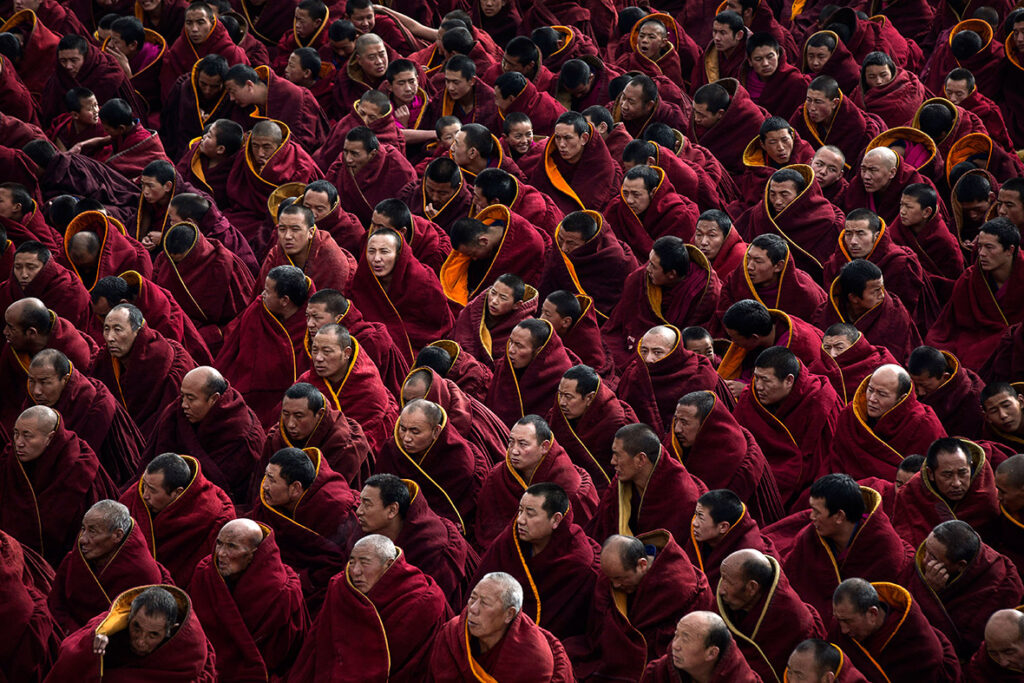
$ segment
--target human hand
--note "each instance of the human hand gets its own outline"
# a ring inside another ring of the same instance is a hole
[[[94,654],[101,655],[101,656],[105,654],[109,639],[106,635],[100,634],[96,634],[94,638],[93,649]]]

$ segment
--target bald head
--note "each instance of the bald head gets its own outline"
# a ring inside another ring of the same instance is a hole
[[[732,646],[732,639],[729,629],[719,614],[707,611],[694,611],[685,615],[677,623],[676,630],[669,653],[676,668],[687,672],[694,680],[706,680],[717,664]]]
[[[242,518],[229,521],[223,526],[218,534],[214,554],[214,559],[219,573],[227,579],[236,579],[251,565],[256,550],[264,538],[264,529],[256,521]]]
[[[267,138],[279,144],[283,141],[283,133],[280,126],[276,122],[269,120],[262,120],[253,127],[252,134],[255,137]]]
[[[21,463],[25,463],[33,461],[40,457],[46,450],[53,438],[59,422],[59,414],[47,406],[37,405],[24,410],[14,423],[12,443],[15,455]]]
[[[89,231],[81,231],[72,236],[68,244],[68,254],[69,258],[74,265],[81,267],[90,267],[95,265],[98,260],[101,245],[99,237],[96,233]]]
[[[53,431],[57,426],[59,418],[58,413],[51,408],[37,405],[29,407],[20,414],[18,421],[30,421],[31,423],[39,425],[49,431]]]
[[[748,548],[736,551],[725,558],[720,566],[721,578],[718,589],[719,597],[731,610],[746,610],[770,587],[775,575],[775,567],[765,554]]]
[[[878,147],[866,153],[860,165],[859,174],[865,190],[870,193],[880,192],[889,186],[895,175],[898,167],[898,155],[888,147]]]
[[[868,382],[866,390],[866,404],[868,417],[875,419],[879,418],[890,410],[911,391],[912,385],[910,375],[900,366],[893,364],[886,364],[877,369],[871,376]]]
[[[5,335],[12,348],[16,351],[33,355],[45,348],[53,325],[50,312],[42,301],[36,298],[25,298],[12,303],[5,312],[4,320],[6,324]]]
[[[634,593],[651,565],[651,560],[647,555],[644,543],[636,537],[615,534],[607,538],[603,544],[600,559],[601,570],[609,580],[613,588],[628,593]]]
[[[898,164],[898,155],[891,149],[887,147],[878,147],[867,152],[864,156],[863,162],[871,161],[880,163],[885,169],[890,170],[894,169]]]
[[[182,409],[187,419],[193,424],[198,423],[205,419],[213,407],[228,389],[228,384],[219,371],[212,367],[206,366],[200,366],[188,372],[183,378],[180,391]]]
[[[669,355],[678,343],[678,334],[673,328],[666,326],[655,326],[647,331],[639,342],[638,349],[643,360],[647,363],[653,363]]]
[[[424,398],[427,394],[431,385],[432,377],[430,370],[421,368],[411,373],[406,380],[403,386],[402,393],[402,399],[407,402],[412,400]]]
[[[990,617],[986,625],[984,634],[986,646],[989,654],[1002,668],[1009,669],[1024,670],[1024,613],[1014,609],[1004,609],[996,612]]]
[[[1000,505],[1011,515],[1019,520],[1024,511],[1024,454],[1016,454],[1006,460],[997,467],[995,474],[995,481]]]

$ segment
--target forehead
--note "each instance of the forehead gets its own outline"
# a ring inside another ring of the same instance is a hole
[[[368,545],[363,546],[356,546],[351,553],[351,559],[355,560],[368,561],[366,560],[379,562],[379,558]]]
[[[273,139],[269,137],[262,136],[258,136],[254,134],[251,138],[252,144],[258,146],[276,146],[277,142]]]
[[[782,181],[776,181],[772,180],[768,183],[770,184],[770,189],[777,192],[796,192],[796,186],[795,182],[790,180]]]
[[[496,600],[500,595],[501,590],[499,585],[495,581],[486,579],[479,582],[473,590],[473,592],[477,594],[478,597],[485,599]]]
[[[959,450],[953,452],[945,451],[937,453],[936,460],[938,468],[955,468],[968,466],[969,462],[966,454]]]
[[[516,438],[526,438],[532,440],[536,440],[536,431],[534,425],[530,424],[517,424],[510,430],[510,434]]]
[[[699,220],[696,225],[696,228],[706,232],[714,232],[721,233],[721,228],[717,222],[709,220]]]
[[[378,249],[386,247],[397,248],[397,240],[393,234],[374,234],[369,239],[367,243],[368,248],[372,246]]]
[[[319,347],[332,347],[340,349],[340,344],[336,336],[327,332],[326,334],[317,334],[314,338],[314,343]]]

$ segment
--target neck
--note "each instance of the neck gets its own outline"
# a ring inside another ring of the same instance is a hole
[[[637,475],[633,478],[632,483],[641,495],[645,492],[646,488],[653,473],[653,467],[637,472]]]
[[[289,257],[293,264],[301,269],[303,269],[306,265],[309,253],[308,245],[301,249],[295,254],[288,254]]]
[[[1004,508],[1005,513],[1012,519],[1018,521],[1016,522],[1024,523],[1024,507],[1015,511]]]
[[[462,109],[468,112],[472,109],[475,103],[475,94],[472,88],[468,93],[460,99],[459,98],[458,103]]]
[[[99,573],[103,571],[108,565],[112,559],[116,551],[116,547],[111,553],[95,559],[87,561],[90,567],[94,572]]]
[[[535,542],[531,542],[530,544],[532,552],[532,556],[536,557],[540,553],[549,545],[551,539],[550,535],[543,538],[539,539]]]
[[[685,670],[691,680],[695,683],[710,683],[714,672],[714,667],[717,662],[706,664],[698,669],[693,669]]]
[[[497,645],[505,635],[504,630],[503,632],[485,637],[477,638],[480,645],[481,654],[485,654]]]
[[[335,375],[329,376],[324,378],[334,387],[338,387],[344,379],[348,371],[351,361],[348,361]]]
[[[285,322],[293,317],[298,311],[298,307],[290,306],[283,310],[280,314],[274,313],[273,314],[280,322]]]
[[[403,521],[400,517],[396,517],[388,523],[388,525],[376,532],[387,537],[393,542],[397,542],[403,528]]]
[[[996,285],[1001,286],[1009,280],[1013,269],[1013,262],[1012,260],[1008,263],[995,270],[989,272],[989,276]]]
[[[835,544],[840,552],[848,546],[853,535],[856,525],[851,522],[846,522],[836,534],[829,537],[829,539]]]
[[[471,172],[478,174],[487,168],[489,163],[489,160],[481,156],[479,156],[469,163],[468,168]]]

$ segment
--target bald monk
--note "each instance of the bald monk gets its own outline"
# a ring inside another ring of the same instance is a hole
[[[813,79],[807,88],[807,99],[790,118],[796,132],[813,146],[831,145],[837,147],[844,156],[844,170],[848,176],[852,174],[852,160],[858,159],[865,148],[884,128],[884,123],[875,115],[864,112],[852,100],[841,92],[839,83],[830,75],[819,75]]]
[[[519,323],[510,333],[504,356],[498,363],[485,403],[509,427],[517,420],[525,415],[543,413],[552,403],[561,377],[574,363],[575,358],[565,348],[549,321],[541,319],[528,319]]]
[[[584,365],[576,365],[565,372],[559,382],[553,406],[547,418],[555,438],[565,449],[574,463],[587,471],[600,495],[607,488],[615,473],[611,461],[612,453],[611,446],[614,435],[620,427],[637,422],[635,413],[629,404],[619,399],[592,367]]]
[[[662,436],[668,433],[678,395],[702,390],[711,391],[731,409],[734,402],[726,384],[716,373],[714,367],[707,358],[687,350],[683,347],[678,328],[671,325],[658,325],[650,329],[641,337],[636,354],[624,368],[616,391],[618,396],[634,409],[638,418]]]
[[[762,534],[758,524],[750,515],[747,508],[735,493],[727,489],[716,489],[703,494],[698,500],[691,525],[691,544],[687,545],[686,552],[694,563],[708,578],[709,584],[718,587],[722,561],[735,551],[748,548],[779,558],[772,540]]]
[[[439,587],[407,558],[404,550],[385,536],[373,533],[356,542],[344,571],[330,581],[324,608],[318,616],[289,675],[290,680],[342,681],[356,668],[362,676],[395,681],[411,681],[421,677],[429,659],[434,638],[452,614]]]
[[[331,577],[341,571],[350,548],[358,534],[358,524],[355,514],[358,496],[339,475],[332,470],[317,449],[284,448],[271,457],[261,483],[259,502],[249,516],[272,529],[277,537],[282,559],[298,573],[306,603],[312,616],[319,612]]]
[[[88,445],[76,435],[66,429],[58,413],[47,406],[32,406],[23,411],[14,424],[11,440],[0,457],[0,489],[6,504],[0,512],[0,527],[56,566],[72,547],[82,518],[92,503],[116,495],[116,488]]]
[[[697,500],[708,488],[678,461],[666,453],[651,428],[643,424],[632,424],[620,428],[615,434],[612,444],[612,466],[617,474],[603,494],[596,512],[586,528],[591,538],[605,538],[614,533],[631,534],[635,535],[658,529],[666,529],[685,546],[689,537],[689,526]]]
[[[106,345],[97,358],[94,373],[124,405],[144,436],[151,435],[162,411],[175,400],[183,376],[196,365],[186,350],[178,343],[161,335],[147,325],[141,311],[132,304],[117,304],[107,315],[104,321],[104,338]]]
[[[1017,681],[1024,670],[1024,616],[1020,609],[1001,609],[990,616],[984,630],[984,641],[965,668],[965,675],[972,680],[1001,681]]]
[[[953,682],[961,679],[960,665],[949,641],[929,620],[907,590],[896,584],[882,581],[870,583],[863,578],[850,578],[839,584],[832,599],[837,625],[832,627],[830,636],[869,681],[911,680],[917,677],[928,680]]]
[[[562,683],[574,680],[572,665],[560,641],[550,633],[537,625],[522,612],[523,588],[512,576],[500,571],[486,575],[477,583],[463,612],[446,623],[437,634],[429,665],[429,678],[439,683],[460,681],[472,676],[487,675],[496,680],[512,680],[517,677]]]
[[[257,471],[264,469],[271,456],[282,448],[291,447],[301,448],[312,447],[318,448],[333,470],[342,475],[354,489],[370,474],[374,459],[374,455],[359,423],[329,404],[323,394],[308,382],[298,382],[287,389],[282,399],[279,422],[268,431]],[[257,490],[254,481],[251,490],[254,494]]]
[[[281,265],[297,266],[309,277],[317,288],[329,288],[344,292],[350,289],[355,273],[356,261],[354,256],[340,247],[328,232],[318,229],[312,211],[303,205],[292,204],[278,212],[276,230],[276,242],[264,259],[256,279],[256,288],[262,287],[269,272],[274,268]],[[254,294],[260,293],[254,289]]]
[[[732,681],[754,682],[760,680],[759,676],[750,668],[723,620],[715,612],[695,611],[682,617],[678,622],[668,653],[648,664],[644,674],[644,680],[650,680],[656,683],[669,683],[673,681],[706,681],[713,683]]]
[[[149,552],[169,570],[176,584],[187,585],[199,560],[204,557],[221,526],[235,517],[235,510],[227,494],[205,477],[198,461],[193,456],[164,453],[151,460],[138,479],[118,499],[128,507],[144,536]]]
[[[517,324],[530,317],[536,317],[539,302],[537,290],[512,271],[498,276],[494,282],[471,299],[466,307],[458,312],[452,337],[466,352],[471,354],[479,361],[493,368],[504,354],[510,334]]]
[[[814,172],[814,178],[825,198],[832,203],[838,202],[838,198],[844,194],[849,184],[843,174],[846,167],[846,158],[841,149],[833,145],[822,145],[815,153],[810,164]]]
[[[825,331],[822,342],[822,353],[810,367],[811,372],[828,378],[839,395],[844,405],[854,397],[858,387],[876,368],[888,364],[898,365],[897,360],[886,347],[872,345],[862,333],[852,324],[843,322],[830,325]],[[925,396],[913,373],[911,373],[919,399]]]
[[[346,135],[340,154],[327,160],[326,177],[346,199],[346,207],[364,224],[369,223],[375,206],[382,200],[394,197],[407,185],[417,181],[416,171],[399,148],[381,141],[370,128],[361,125],[351,129]]]
[[[284,672],[289,668],[310,625],[298,575],[292,568],[283,563],[275,536],[269,528],[249,519],[237,519],[228,522],[219,530],[212,553],[199,562],[188,589],[193,601],[195,612],[217,654],[216,667],[219,678],[238,680]]]
[[[1000,507],[1000,516],[986,528],[980,530],[986,543],[990,545],[997,551],[1010,558],[1017,567],[1023,579],[1024,573],[1020,568],[1024,565],[1021,541],[1024,540],[1024,458],[1019,454],[1012,456],[998,466],[995,471],[996,485]]]
[[[148,278],[152,273],[152,263],[146,248],[122,232],[122,227],[117,221],[98,211],[85,211],[74,218],[66,229],[64,244],[64,255],[72,270],[82,281],[87,290],[91,290],[100,279],[109,275],[116,275],[129,270],[135,270]]]
[[[179,403],[169,405],[163,410],[156,422],[148,442],[147,455],[151,457],[163,452],[188,453],[199,461],[207,478],[214,484],[228,492],[236,503],[243,504],[248,501],[252,472],[258,460],[265,438],[264,430],[256,415],[248,406],[239,392],[231,386],[216,368],[201,366],[190,371],[182,378]]]
[[[619,195],[610,202],[604,212],[605,219],[612,228],[618,238],[628,245],[638,259],[646,258],[655,239],[663,235],[674,235],[688,242],[692,242],[699,211],[696,203],[676,191],[665,171],[657,166],[635,165],[626,172]]]
[[[46,604],[46,597],[26,574],[28,568],[23,545],[8,534],[0,532],[0,555],[4,560],[0,565],[0,588],[4,596],[2,615],[7,638],[0,670],[9,680],[23,680],[37,683],[43,679],[56,657],[61,638],[61,630]]]
[[[27,395],[25,382],[30,359],[45,348],[53,348],[63,353],[84,372],[91,372],[98,350],[96,344],[86,333],[75,328],[73,324],[50,311],[41,300],[34,298],[25,298],[11,304],[4,313],[6,343],[0,349],[0,371],[5,392],[9,400],[5,400],[0,408],[0,422],[8,427],[17,416],[21,405]]]
[[[998,497],[991,464],[984,449],[979,444],[961,439],[948,437],[939,439],[930,445],[920,473],[898,489],[892,519],[897,532],[912,546],[918,546],[934,526],[945,520],[959,519],[980,530],[996,520],[998,513]]]
[[[922,345],[913,351],[908,359],[907,368],[911,375],[920,400],[927,405],[931,406],[949,432],[971,438],[980,436],[985,422],[980,396],[985,384],[974,371],[962,366],[953,354]]]
[[[782,565],[794,588],[804,600],[817,610],[824,620],[831,619],[832,592],[842,580],[851,576],[896,583],[901,580],[912,561],[913,549],[897,535],[881,506],[881,495],[872,489],[858,485],[848,474],[826,474],[813,483],[809,491],[810,521],[796,535],[789,550],[782,559]],[[791,539],[780,539],[777,543]]]
[[[765,680],[779,680],[794,645],[808,638],[819,638],[825,636],[825,627],[819,614],[810,604],[806,603],[790,584],[778,560],[755,549],[748,548],[735,551],[723,560],[720,568],[721,576],[717,589],[717,604],[718,610],[736,639],[751,668]],[[763,628],[771,624],[786,624],[786,629]]]
[[[74,632],[95,616],[108,608],[113,595],[117,595],[131,587],[169,582],[171,574],[150,555],[146,541],[126,506],[112,500],[101,500],[92,505],[83,517],[75,548],[64,557],[57,569],[53,587],[47,599],[51,611],[66,633]]]
[[[22,298],[33,297],[40,299],[60,316],[81,327],[88,317],[89,296],[82,282],[60,263],[51,250],[36,240],[25,240],[14,251],[13,266],[6,281],[0,285],[0,309],[5,310],[12,303]]]
[[[678,401],[666,440],[669,453],[678,459],[709,488],[728,489],[737,495],[746,505],[756,523],[768,525],[784,516],[782,501],[772,470],[752,434],[739,424],[725,405],[710,391],[702,390],[685,394]]]
[[[393,436],[380,450],[376,466],[379,472],[388,472],[414,480],[421,488],[432,509],[457,525],[467,538],[473,538],[478,497],[490,463],[477,448],[466,441],[448,419],[444,410],[436,404],[424,399],[418,399],[406,403],[398,419]]]
[[[847,211],[866,206],[888,224],[892,224],[899,217],[900,199],[904,188],[909,184],[927,182],[921,174],[916,171],[913,165],[904,162],[900,156],[890,148],[883,146],[872,149],[864,154],[857,171],[859,178],[852,180],[849,187],[839,201]],[[939,211],[944,213],[944,207],[940,206]]]
[[[985,624],[990,614],[1001,605],[1018,603],[1024,591],[1020,576],[1012,561],[982,542],[976,530],[963,520],[947,520],[935,526],[918,549],[914,564],[905,584],[931,624],[948,638],[962,660],[976,652],[983,640]]]
[[[92,618],[86,625],[68,636],[62,644],[58,659],[46,680],[53,683],[74,678],[94,682],[104,678],[161,676],[175,681],[216,680],[215,654],[193,610],[190,597],[183,589],[164,584],[131,588],[114,597],[109,609]]]
[[[374,363],[363,350],[358,340],[354,339],[345,328],[337,324],[331,323],[320,328],[310,343],[310,359],[313,367],[299,377],[297,381],[309,383],[320,390],[334,407],[358,422],[362,428],[372,452],[377,452],[392,433],[398,413],[398,407],[394,395],[387,390]]]
[[[309,366],[309,360],[302,347],[306,331],[305,305],[312,288],[309,280],[297,266],[283,265],[271,269],[263,280],[263,292],[241,313],[227,334],[215,364],[238,391],[265,427],[272,425],[277,416],[275,409],[281,393],[294,383]]]
[[[980,227],[977,239],[978,261],[964,272],[955,282],[952,294],[925,338],[928,344],[952,352],[968,367],[977,369],[994,350],[1007,327],[1024,319],[1024,312],[1007,293],[1016,289],[1018,279],[1024,276],[1024,269],[1019,252],[1020,230],[1007,219],[1001,217],[986,222]]]
[[[863,381],[853,398],[840,415],[828,462],[829,471],[846,472],[856,477],[879,476],[889,479],[895,476],[896,468],[905,455],[924,452],[933,441],[946,435],[945,429],[931,408],[918,402],[909,374],[901,366],[885,365],[876,370]]]
[[[711,608],[714,598],[703,573],[694,568],[669,532],[658,530],[637,537],[613,534],[603,544],[600,556],[601,573],[595,586],[586,635],[569,639],[567,650],[573,656],[576,675],[582,679],[593,676],[638,680],[649,663],[657,658],[671,643],[678,619],[689,612]]]
[[[619,368],[627,363],[641,336],[654,325],[674,325],[680,328],[692,325],[705,325],[710,323],[716,309],[721,288],[720,281],[701,252],[674,236],[663,236],[654,241],[647,262],[628,276],[622,290],[621,301],[604,326],[602,332],[609,350]]]
[[[783,680],[795,682],[800,681],[835,681],[839,683],[866,683],[867,679],[858,671],[839,647],[825,640],[814,638],[800,642],[788,658]]]

